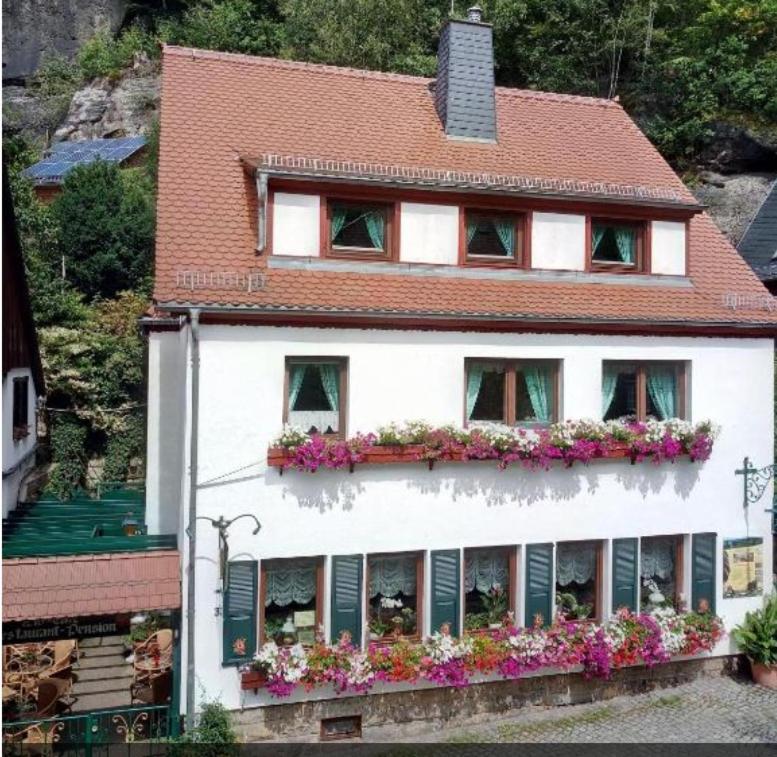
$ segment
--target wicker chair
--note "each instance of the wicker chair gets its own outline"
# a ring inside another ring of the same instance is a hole
[[[71,695],[72,684],[69,679],[51,678],[40,678],[38,682],[37,709],[34,719],[41,719],[51,717],[70,711],[75,700]]]
[[[73,640],[55,641],[53,652],[54,661],[52,667],[45,671],[45,676],[66,679],[72,678],[72,665],[74,656],[77,656],[77,643]]]
[[[131,705],[137,701],[145,704],[154,705],[165,704],[170,700],[172,688],[172,671],[169,669],[159,674],[152,675],[142,681],[134,682],[130,685],[130,689]]]
[[[133,664],[133,684],[149,683],[151,678],[171,669],[173,653],[173,632],[169,629],[162,629],[153,634],[144,642],[135,648]]]

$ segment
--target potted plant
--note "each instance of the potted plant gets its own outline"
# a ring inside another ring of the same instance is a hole
[[[268,668],[267,663],[254,659],[240,669],[241,675],[241,690],[251,690],[255,693],[267,683],[268,675]]]
[[[560,613],[567,618],[578,620],[584,620],[589,618],[594,605],[587,603],[579,603],[573,593],[564,593],[557,593],[556,598],[556,604],[558,605]]]
[[[743,623],[735,628],[732,634],[740,649],[750,660],[753,679],[757,684],[777,690],[777,593],[773,593],[765,600],[763,608],[755,611],[747,612]]]
[[[487,593],[481,595],[482,604],[487,615],[488,625],[490,629],[497,629],[501,627],[502,621],[507,611],[507,594],[500,584],[496,583],[492,585]]]

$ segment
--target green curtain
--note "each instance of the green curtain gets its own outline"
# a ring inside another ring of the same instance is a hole
[[[603,240],[606,229],[606,227],[593,225],[592,234],[592,251],[594,255],[597,251],[599,246]]]
[[[523,370],[529,396],[535,417],[538,422],[547,423],[551,422],[551,400],[553,393],[553,380],[551,368],[547,366],[531,366]]]
[[[653,403],[658,411],[661,421],[676,417],[676,377],[673,368],[653,366],[648,369],[647,376],[647,387]]]
[[[318,367],[325,394],[330,404],[330,409],[334,411],[339,410],[339,375],[338,366],[331,364],[320,364]]]
[[[344,208],[335,206],[332,211],[331,228],[331,242],[335,242],[334,241],[344,227],[346,219],[346,209]]]
[[[515,248],[515,226],[512,220],[506,219],[494,219],[494,225],[496,232],[505,251],[508,256],[513,256]]]
[[[485,366],[481,364],[470,364],[467,379],[466,404],[467,420],[471,419],[479,394],[485,369]]]
[[[297,399],[304,380],[304,376],[308,366],[305,364],[292,364],[290,373],[289,396],[289,409],[294,412]]]
[[[368,233],[373,245],[376,249],[383,249],[384,245],[384,229],[385,221],[382,212],[378,211],[369,211],[364,217]]]
[[[633,228],[625,227],[615,227],[614,232],[615,238],[620,258],[622,262],[631,264],[635,262],[636,238],[636,233]]]
[[[602,398],[602,417],[605,418],[609,410],[614,398],[619,372],[616,367],[604,364],[603,369]]]
[[[478,224],[476,219],[472,218],[467,218],[466,224],[467,228],[466,227],[467,245],[469,246],[474,236],[478,229]]]

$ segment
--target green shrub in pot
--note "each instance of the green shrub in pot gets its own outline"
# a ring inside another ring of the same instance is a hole
[[[756,682],[770,687],[777,688],[777,594],[773,593],[765,599],[763,609],[747,612],[743,623],[735,628],[732,634],[739,647],[740,651],[750,658],[753,671],[753,677]]]

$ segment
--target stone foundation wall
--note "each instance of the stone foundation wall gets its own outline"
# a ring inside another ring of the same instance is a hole
[[[679,661],[657,666],[653,668],[633,667],[616,671],[610,681],[588,680],[580,673],[556,674],[474,684],[462,689],[440,688],[373,694],[268,706],[233,712],[233,720],[242,741],[250,742],[271,739],[314,741],[319,739],[320,719],[361,714],[363,734],[368,740],[370,730],[392,726],[392,732],[408,737],[412,735],[414,725],[429,724],[444,726],[445,722],[508,711],[528,705],[558,706],[605,700],[621,695],[639,693],[683,684],[702,676],[731,674],[739,668],[739,657],[732,656]]]

